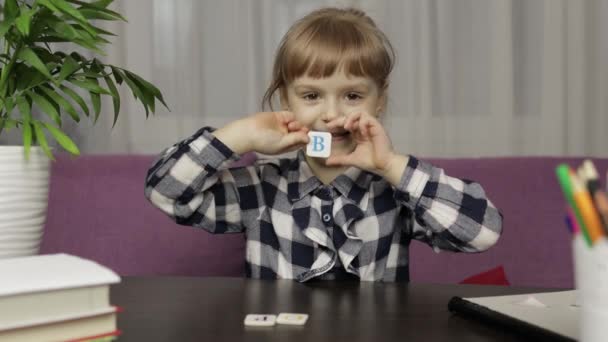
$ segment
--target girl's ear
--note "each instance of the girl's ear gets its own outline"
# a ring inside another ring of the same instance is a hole
[[[380,90],[378,105],[376,109],[377,116],[380,117],[383,115],[385,110],[386,110],[387,100],[387,85]]]
[[[281,87],[279,91],[280,93],[280,102],[281,110],[286,111],[290,110],[289,109],[289,105],[288,100],[287,93],[286,89],[282,88]]]

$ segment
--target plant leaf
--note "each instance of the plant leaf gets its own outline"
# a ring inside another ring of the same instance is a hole
[[[69,96],[81,107],[84,112],[86,116],[89,116],[89,109],[86,103],[82,97],[77,93],[73,90],[65,86],[61,85],[60,88],[63,92]]]
[[[92,105],[94,109],[95,116],[94,119],[94,123],[96,123],[100,114],[101,106],[101,101],[99,93],[89,92]]]
[[[107,35],[112,36],[117,36],[117,35],[109,31],[107,31],[95,26],[92,26],[95,31],[99,34]]]
[[[22,11],[20,15],[15,19],[15,23],[18,30],[25,37],[29,36],[32,16],[34,12],[33,10],[24,10],[26,11]]]
[[[36,71],[36,72],[31,80],[29,86],[28,84],[28,88],[32,88],[47,82],[45,77],[40,73]]]
[[[114,0],[96,0],[98,1],[93,1],[89,4],[92,6],[98,7],[101,8],[105,8],[109,6]]]
[[[49,71],[44,64],[32,49],[24,47],[19,51],[18,57],[24,60],[39,71],[45,76],[50,79],[53,79]]]
[[[73,27],[77,32],[80,36],[80,38],[79,39],[89,44],[89,45],[97,47],[106,44],[111,43],[106,39],[97,34],[97,29],[92,26],[91,26],[96,33],[96,35],[94,36],[90,34],[86,31],[79,28],[82,26],[77,25],[73,25]]]
[[[79,72],[72,75],[73,77],[78,78],[84,77],[98,79],[98,78],[102,78],[111,75],[102,72],[90,71],[87,71],[83,72]]]
[[[13,69],[15,74],[19,76],[16,81],[16,89],[21,90],[26,89],[29,85],[34,77],[34,74],[41,74],[35,69],[30,67],[23,63],[19,63],[14,65]]]
[[[14,21],[14,19],[9,19],[11,20],[5,20],[0,23],[0,37],[4,38],[4,37],[11,27]]]
[[[100,113],[101,107],[101,97],[99,93],[93,92],[89,92],[91,101],[94,111],[95,115],[94,119],[94,123],[96,123],[98,119]],[[94,83],[98,86],[99,82],[95,79],[91,79],[90,82]]]
[[[4,6],[3,10],[4,12],[4,20],[8,21],[15,18],[19,15],[19,7],[16,0],[6,0]]]
[[[73,106],[71,104],[55,91],[46,87],[39,87],[43,92],[61,107],[71,116],[74,121],[79,122],[80,118]]]
[[[58,71],[60,71],[60,68],[56,70],[55,69],[61,64],[59,64],[55,62],[50,62],[45,64],[48,70],[50,70],[50,71],[52,75]]]
[[[26,97],[24,96],[18,96],[17,99],[17,106],[19,110],[24,121],[31,121],[31,106],[30,102],[28,102]]]
[[[78,53],[77,52],[73,52],[69,54],[77,61],[81,63],[83,63],[87,62],[87,59]]]
[[[84,8],[88,8],[92,7],[96,8],[101,9],[105,8],[115,0],[102,0],[87,2],[85,2],[77,0],[65,0],[71,3],[80,5]]]
[[[79,8],[79,11],[85,18],[90,19],[95,19],[113,21],[120,20],[121,18],[115,16],[109,13],[95,9],[91,8]]]
[[[88,22],[84,16],[75,8],[69,3],[63,0],[47,0],[53,5],[61,12],[70,16],[73,18],[77,21],[83,23],[88,23]]]
[[[31,105],[24,96],[19,96],[17,99],[17,107],[18,107],[22,117],[23,129],[22,127],[23,132],[22,136],[25,153],[26,160],[29,160],[29,156],[32,139],[32,130],[30,125],[31,119]]]
[[[23,121],[22,132],[23,130],[22,136],[25,154],[25,159],[29,161],[29,157],[32,141],[32,131],[31,126],[29,121],[25,121],[24,123]]]
[[[94,1],[89,3],[81,1],[75,0],[67,0],[68,2],[80,5],[82,6],[77,9],[91,9],[91,8],[103,11],[103,12],[118,18],[126,22],[128,21],[120,14],[107,8],[114,0],[104,0]]]
[[[123,81],[123,77],[120,72],[118,68],[115,67],[110,65],[110,67],[112,71],[114,78],[119,85],[121,85]]]
[[[109,91],[99,86],[97,82],[96,84],[93,79],[80,80],[71,78],[69,78],[68,81],[79,87],[90,91],[91,92],[102,94],[110,95]]]
[[[10,115],[13,110],[15,105],[14,100],[10,97],[9,97],[5,99],[4,107],[6,112],[7,117],[9,115]]]
[[[131,77],[140,84],[142,85],[160,101],[168,110],[168,106],[167,106],[159,89],[155,86],[149,82],[137,75],[131,72],[125,70],[125,73]]]
[[[36,0],[38,4],[39,4],[47,8],[53,12],[61,13],[61,11],[54,5],[48,0]]]
[[[56,21],[49,23],[49,26],[56,32],[57,36],[70,40],[80,37],[78,33],[72,26],[65,23],[66,22],[59,21]]]
[[[0,129],[4,130],[5,131],[9,131],[13,128],[17,127],[18,122],[16,120],[8,118],[0,118]]]
[[[94,43],[95,37],[85,30],[83,28],[81,24],[80,23],[76,23],[76,24],[69,25],[77,32],[81,39],[91,43]]]
[[[143,105],[145,109],[146,115],[146,119],[149,115],[149,112],[147,100],[146,98],[139,87],[125,72],[125,77],[124,79],[127,84],[132,91],[134,95],[134,96],[137,100],[139,98]]]
[[[132,81],[139,89],[142,95],[141,101],[148,106],[153,113],[155,112],[155,102],[153,94],[143,85],[135,78],[133,74],[125,70],[125,75],[127,79]],[[146,112],[147,116],[146,117],[148,116],[148,112]]]
[[[76,71],[80,69],[82,67],[70,56],[66,56],[59,75],[58,79],[60,82],[65,80],[65,79]]]
[[[41,110],[57,123],[58,126],[61,126],[61,119],[57,110],[54,105],[50,102],[44,97],[37,94],[31,91],[27,91],[26,93]]]
[[[47,49],[42,47],[33,45],[34,46],[31,46],[32,49],[41,60],[46,64],[50,63],[51,62],[57,63],[61,63],[62,59],[58,56],[54,54]]]
[[[77,21],[83,29],[96,38],[97,34],[91,27],[90,24],[86,18],[74,7],[68,2],[64,0],[49,0],[60,12],[65,14],[71,17]]]
[[[38,121],[34,121],[33,123],[35,136],[37,141],[38,142],[45,153],[51,160],[55,160],[52,153],[47,142],[46,137],[44,134],[43,128],[42,124]]]
[[[36,42],[47,43],[55,43],[60,42],[58,43],[64,42],[68,43],[71,42],[70,40],[65,38],[61,37],[51,34],[37,38],[36,41]]]
[[[59,144],[63,148],[70,153],[74,155],[80,155],[80,151],[74,142],[64,133],[58,128],[48,123],[43,123],[44,127],[50,132],[53,137]]]
[[[8,94],[14,94],[15,90],[16,83],[15,76],[13,75],[8,77]]]
[[[74,39],[72,42],[77,44],[89,50],[93,51],[97,53],[105,56],[107,54],[106,53],[95,45],[85,40],[81,39]]]
[[[113,95],[112,99],[113,103],[114,116],[113,121],[112,128],[114,127],[117,121],[119,115],[120,109],[120,96],[117,88],[112,80],[109,76],[104,77],[104,78],[108,86],[108,87]]]

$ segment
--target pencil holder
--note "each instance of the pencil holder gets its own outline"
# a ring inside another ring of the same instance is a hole
[[[573,240],[573,251],[575,275],[575,284],[578,292],[580,308],[579,331],[580,341],[587,342],[604,341],[608,341],[608,334],[606,330],[608,323],[608,241],[603,238],[599,239],[592,247],[588,246],[579,233]]]

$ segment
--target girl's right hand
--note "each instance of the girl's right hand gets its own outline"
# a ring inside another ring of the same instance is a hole
[[[294,151],[308,144],[309,140],[307,133],[309,129],[296,120],[295,116],[292,112],[284,111],[279,112],[260,112],[248,117],[244,119],[246,130],[242,132],[243,136],[247,138],[252,150],[260,153],[272,155]]]

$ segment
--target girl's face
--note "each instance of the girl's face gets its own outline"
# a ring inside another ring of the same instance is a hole
[[[305,75],[297,78],[287,86],[286,91],[282,92],[282,103],[283,110],[288,110],[294,113],[298,121],[307,126],[310,130],[328,132],[332,133],[332,140],[331,155],[341,155],[350,153],[355,149],[356,143],[351,134],[343,129],[335,128],[331,130],[327,127],[327,123],[339,117],[343,117],[349,114],[361,112],[369,114],[377,117],[383,109],[385,104],[385,94],[377,85],[375,81],[368,77],[359,77],[346,75],[343,68],[339,68],[331,76],[324,78],[312,78]]]

